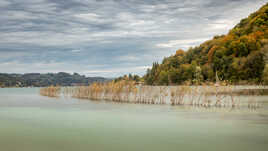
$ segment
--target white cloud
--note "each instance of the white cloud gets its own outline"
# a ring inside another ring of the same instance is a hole
[[[93,21],[91,22],[99,21],[100,16],[94,13],[88,13],[84,14],[78,14],[74,15],[75,17],[88,21]]]
[[[236,23],[234,20],[220,19],[213,21],[212,23],[208,24],[207,30],[220,30],[227,31],[233,27]]]
[[[37,19],[38,17],[29,12],[21,11],[5,11],[0,17],[1,20],[22,20],[33,19]]]
[[[0,3],[0,7],[5,7],[9,5],[11,3],[5,0],[1,0]]]
[[[142,75],[147,71],[145,70],[151,67],[149,66],[134,66],[130,67],[126,67],[116,68],[117,67],[109,69],[95,70],[90,70],[81,72],[81,73],[89,76],[104,75],[106,77],[115,77],[119,75],[122,75],[129,74],[129,73]]]
[[[262,5],[266,3],[266,0],[260,0],[256,1],[248,0],[237,1],[227,0],[179,0],[153,1],[146,1],[138,2],[134,0],[127,1],[119,0],[100,1],[92,0],[70,0],[66,1],[46,0],[0,0],[0,20],[1,24],[0,29],[0,64],[1,72],[54,72],[63,71],[83,73],[87,73],[88,75],[117,76],[131,72],[144,73],[149,66],[155,61],[161,61],[163,57],[173,54],[176,49],[181,48],[185,49],[191,46],[197,45],[216,35],[225,33],[243,18],[259,8]],[[1,63],[9,62],[5,64]]]
[[[5,51],[5,52],[1,54],[0,52],[0,59],[2,60],[7,59],[20,58],[18,57],[22,58],[21,57],[31,56],[31,54],[26,52],[18,52],[14,51],[16,52],[9,51]]]
[[[101,65],[86,65],[82,66],[78,64],[69,63],[65,62],[56,62],[52,61],[48,62],[40,62],[32,64],[33,63],[25,63],[17,61],[12,61],[8,62],[0,63],[1,72],[8,73],[54,73],[63,72],[72,73],[74,72],[89,76],[96,76],[113,77],[117,77],[115,76],[131,73],[139,74],[141,75],[145,73],[146,69],[150,68],[150,66],[139,66],[119,67],[112,67]]]
[[[210,38],[198,38],[200,39],[196,39],[180,40],[173,40],[169,41],[166,43],[162,43],[155,45],[158,47],[167,48],[178,47],[185,46],[183,47],[188,46],[193,46],[197,44],[195,43],[200,43],[205,41],[209,39]]]
[[[140,60],[140,58],[136,56],[130,55],[123,55],[125,56],[120,56],[119,55],[118,60],[123,61],[136,61]]]
[[[78,53],[82,51],[83,50],[75,49],[73,50],[71,50],[71,52],[76,53]]]

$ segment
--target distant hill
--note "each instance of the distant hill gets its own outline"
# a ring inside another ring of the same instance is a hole
[[[161,64],[153,63],[152,69],[148,69],[147,73],[144,77],[146,84],[155,85],[182,84],[186,82],[191,83],[198,83],[206,81],[215,81],[215,73],[217,72],[220,79],[228,81],[232,83],[250,82],[251,83],[264,83],[268,75],[268,67],[267,63],[268,47],[268,3],[247,18],[243,19],[232,29],[231,29],[227,35],[216,36],[211,40],[205,42],[199,46],[190,49],[186,51],[181,50],[177,50],[176,54],[166,58],[164,58]]]
[[[43,87],[53,85],[65,86],[82,85],[88,85],[94,82],[103,82],[108,80],[102,77],[87,77],[83,75],[79,75],[78,73],[71,74],[63,72],[58,72],[60,73],[51,73],[43,74],[37,73],[17,74],[10,74],[0,73],[0,87],[32,87],[30,86],[37,87]]]

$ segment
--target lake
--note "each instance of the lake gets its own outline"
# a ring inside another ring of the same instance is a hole
[[[268,149],[268,96],[259,96],[258,100],[261,100],[262,104],[261,108],[257,109],[237,108],[211,108],[184,106],[156,105],[142,104],[128,104],[99,101],[81,100],[67,97],[51,98],[39,95],[39,88],[4,88],[0,90],[0,148],[4,151],[176,151],[180,150],[229,151],[263,151]]]

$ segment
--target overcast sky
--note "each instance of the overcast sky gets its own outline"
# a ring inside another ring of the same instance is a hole
[[[206,40],[211,39],[214,35],[225,34],[236,24],[243,18],[247,17],[251,13],[255,11],[265,4],[266,0],[31,0],[30,0],[0,0],[0,72],[11,73],[20,73],[39,72],[43,73],[52,72],[58,72],[62,71],[71,73],[76,72],[89,76],[95,76],[114,77],[130,73],[134,73],[143,75],[148,67],[155,61],[160,62],[163,58],[175,53],[177,49],[181,48],[185,50],[191,46],[198,45]]]

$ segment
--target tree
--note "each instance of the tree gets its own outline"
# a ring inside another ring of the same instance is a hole
[[[245,66],[244,71],[246,71],[248,76],[247,79],[257,79],[259,82],[261,79],[261,78],[265,65],[264,58],[264,54],[260,51],[255,51],[251,53],[247,58],[246,63],[245,61]]]
[[[203,66],[202,65],[201,70],[202,76],[205,81],[209,80],[214,81],[215,77],[214,72],[211,66],[207,64]]]
[[[268,50],[268,39],[268,3],[258,11],[250,15],[248,18],[244,19],[237,25],[226,35],[216,36],[212,39],[207,41],[196,47],[191,47],[186,51],[180,50],[182,49],[177,50],[175,54],[163,59],[162,64],[154,63],[152,68],[145,76],[145,82],[152,84],[181,84],[185,81],[201,80],[210,81],[215,81],[215,72],[217,71],[219,78],[233,82],[237,82],[241,80],[260,82],[262,78],[265,62],[265,58],[264,53],[268,54],[266,50]]]
[[[158,84],[161,85],[168,85],[169,84],[168,73],[165,71],[161,71],[159,75],[159,80]]]
[[[212,63],[214,54],[217,48],[217,46],[214,46],[209,50],[208,55],[208,62],[209,64]]]
[[[262,79],[262,80],[265,85],[268,85],[268,65],[267,63],[263,72]]]
[[[204,79],[202,74],[202,70],[200,66],[196,66],[194,76],[194,83],[201,84],[199,83],[203,82]]]
[[[175,56],[183,56],[185,54],[184,50],[180,49],[178,51],[177,49]]]

